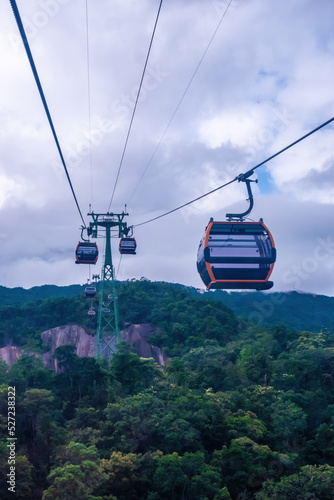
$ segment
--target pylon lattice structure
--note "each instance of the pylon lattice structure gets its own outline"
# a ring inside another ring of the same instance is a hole
[[[120,335],[118,319],[118,309],[114,270],[112,262],[112,253],[111,246],[112,228],[117,232],[117,236],[120,237],[127,233],[127,225],[123,218],[129,214],[124,212],[120,214],[111,213],[99,214],[92,212],[87,214],[92,217],[93,222],[90,222],[89,231],[94,238],[97,238],[98,228],[104,228],[105,232],[105,249],[104,262],[102,267],[101,282],[99,293],[99,300],[96,337],[95,350],[95,358],[111,356],[120,340]]]

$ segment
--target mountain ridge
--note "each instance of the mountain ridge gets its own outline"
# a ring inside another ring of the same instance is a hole
[[[213,299],[222,303],[233,311],[238,318],[254,321],[262,326],[271,326],[283,323],[288,328],[298,330],[308,330],[316,333],[326,327],[334,332],[334,297],[295,290],[282,292],[257,292],[253,291],[229,292],[222,290],[216,290],[212,292],[208,292],[184,285],[161,282],[151,282],[158,284],[179,287],[194,296],[205,299]],[[33,303],[39,303],[48,299],[78,297],[82,294],[86,285],[73,284],[68,286],[46,285],[36,286],[26,289],[20,287],[8,288],[0,285],[0,300],[3,307],[10,306],[21,306]],[[119,285],[129,283],[141,283],[143,280],[131,280],[127,282],[118,282]]]

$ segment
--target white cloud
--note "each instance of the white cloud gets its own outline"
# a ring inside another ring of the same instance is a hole
[[[112,209],[120,212],[129,203],[129,224],[141,222],[174,208],[232,179],[298,138],[333,115],[334,101],[332,89],[334,40],[332,25],[334,6],[332,0],[265,2],[259,0],[233,1],[186,93],[187,86],[227,5],[226,1],[182,0],[163,4],[149,63],[149,71],[133,124]],[[36,0],[19,4],[46,97],[85,220],[90,202],[96,212],[105,212],[108,208],[158,7],[147,0],[143,2],[100,0],[98,10],[88,1],[92,145],[92,158],[89,146],[88,97],[85,4],[76,0]],[[0,118],[0,193],[2,261],[0,265],[0,283],[9,286],[30,286],[46,283],[66,284],[85,281],[89,270],[74,264],[74,250],[80,235],[81,222],[36,88],[9,4],[0,7],[0,55],[2,63]],[[255,199],[254,220],[263,215],[279,241],[279,256],[274,277],[278,289],[286,289],[283,274],[312,255],[318,238],[327,238],[332,220],[333,193],[333,126],[329,126],[264,166],[273,183],[254,185]],[[138,256],[123,260],[121,278],[144,277],[201,286],[195,264],[198,243],[209,218],[223,219],[227,211],[242,210],[247,206],[245,185],[236,183],[172,215],[137,229]],[[333,294],[334,290],[328,277],[332,264],[332,256],[299,284],[306,290]],[[299,226],[296,222],[301,212],[303,216]]]

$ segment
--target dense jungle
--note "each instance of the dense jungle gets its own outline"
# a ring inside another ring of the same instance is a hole
[[[238,315],[238,304],[232,311],[224,302],[224,297],[210,293],[201,294],[180,285],[152,282],[144,279],[118,284],[118,299],[121,325],[147,323],[154,326],[154,332],[148,341],[163,351],[168,358],[166,366],[160,366],[151,359],[140,358],[129,344],[120,342],[111,360],[77,356],[74,345],[59,346],[54,353],[59,368],[56,373],[44,366],[41,356],[46,347],[41,340],[42,331],[66,324],[80,325],[92,336],[96,326],[87,315],[87,304],[79,286],[61,292],[42,287],[39,294],[10,293],[0,309],[0,346],[13,345],[20,347],[23,353],[19,360],[9,366],[3,360],[0,364],[0,405],[1,415],[0,468],[1,498],[10,500],[14,495],[8,488],[8,387],[15,387],[15,470],[17,499],[70,500],[187,500],[275,500],[308,499],[332,500],[334,486],[334,341],[328,309],[328,297],[323,297],[324,311],[309,328],[298,294],[290,294],[283,300],[270,303],[270,294],[254,294],[255,299],[272,305],[262,310],[263,322],[251,316],[252,307]],[[286,313],[277,324],[270,324],[270,318],[279,307]],[[288,318],[298,319],[299,329],[292,328]],[[232,294],[230,302],[242,301],[242,294]],[[320,297],[305,296],[305,301],[317,301],[319,312]]]

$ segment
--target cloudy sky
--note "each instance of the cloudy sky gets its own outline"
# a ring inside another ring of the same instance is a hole
[[[121,212],[127,203],[129,225],[144,222],[193,199],[244,172],[334,116],[334,1],[325,0],[164,0],[138,105],[111,208],[114,213]],[[108,210],[160,0],[87,0],[88,19],[85,0],[17,0],[18,5],[56,130],[85,222],[89,223],[89,205],[98,214]],[[89,266],[74,265],[74,250],[80,238],[81,220],[73,199],[8,0],[0,3],[0,46],[1,68],[0,91],[0,242],[1,246],[0,285],[29,288],[36,285],[85,283],[89,275]],[[293,289],[334,296],[334,242],[333,225],[334,191],[334,128],[331,124],[256,171],[255,202],[252,219],[263,217],[275,240],[279,257],[272,276],[276,291]],[[162,219],[136,228],[137,256],[123,256],[118,277],[124,279],[141,277],[204,287],[196,271],[197,248],[209,218],[224,220],[226,211],[243,211],[247,208],[245,184],[234,184]],[[118,267],[119,257],[116,238],[114,244],[114,264]],[[101,259],[91,272],[99,273]],[[101,238],[98,242],[102,257],[104,244]],[[87,46],[89,55],[89,76],[88,80]]]

